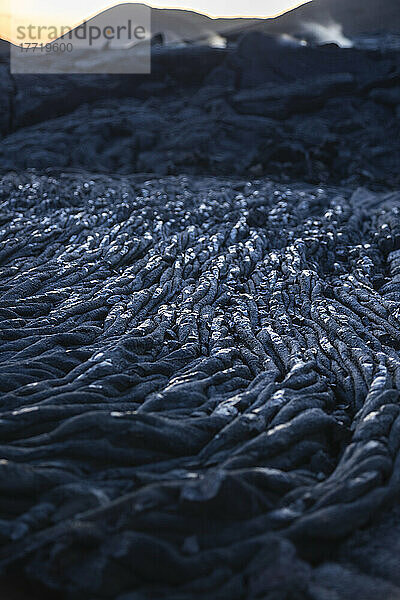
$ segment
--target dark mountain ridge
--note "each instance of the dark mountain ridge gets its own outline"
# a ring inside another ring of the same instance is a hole
[[[331,0],[313,0],[275,18],[265,19],[260,22],[244,24],[244,31],[257,30],[272,34],[300,35],[304,30],[304,26],[308,24],[320,24],[324,26],[331,26],[335,24],[341,25],[344,35],[353,36],[365,33],[400,33],[400,3],[389,0]],[[234,27],[231,31],[232,36],[238,35]]]

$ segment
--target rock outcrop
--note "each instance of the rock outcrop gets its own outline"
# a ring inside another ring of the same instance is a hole
[[[0,150],[0,169],[54,167],[126,173],[227,175],[250,176],[272,175],[276,179],[385,187],[398,185],[400,169],[399,128],[399,94],[400,76],[399,53],[327,47],[308,48],[283,46],[278,41],[258,33],[246,35],[238,46],[225,49],[198,47],[154,49],[152,76],[76,76],[71,75],[9,76],[3,65],[0,128],[4,135]]]

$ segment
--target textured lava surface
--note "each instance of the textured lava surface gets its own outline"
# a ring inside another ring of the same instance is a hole
[[[381,38],[375,40],[370,50],[330,46],[312,47],[290,46],[256,32],[244,36],[238,44],[222,49],[195,46],[153,49],[151,76],[10,75],[8,57],[3,57],[0,47],[0,173],[17,169],[83,169],[92,172],[126,175],[148,173],[158,177],[183,174],[207,176],[270,177],[284,181],[304,181],[316,185],[366,186],[372,189],[399,189],[400,182],[400,51],[388,49]]]
[[[0,179],[0,491],[0,569],[18,574],[72,600],[229,599],[265,598],[322,600],[400,598],[399,547],[400,514],[392,508],[400,488],[400,194],[276,184],[266,179],[248,182],[237,179],[174,177],[148,180],[138,177],[12,174]]]

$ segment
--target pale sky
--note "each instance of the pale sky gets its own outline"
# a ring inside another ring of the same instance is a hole
[[[0,37],[8,39],[14,39],[15,21],[57,25],[74,26],[105,9],[121,3],[117,0],[113,1],[107,0],[65,0],[61,2],[52,0],[0,0]],[[304,3],[300,0],[251,0],[247,2],[241,0],[142,0],[143,3],[159,8],[178,8],[191,10],[206,14],[212,17],[250,16],[271,17]],[[14,18],[14,25],[11,26],[11,14]]]

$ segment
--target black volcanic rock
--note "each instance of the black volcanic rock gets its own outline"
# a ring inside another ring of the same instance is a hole
[[[390,89],[384,88],[378,88],[371,91],[370,97],[374,100],[385,105],[392,106],[396,107],[400,105],[400,85],[399,87],[389,88]]]
[[[14,119],[15,107],[14,103],[15,97],[15,84],[9,72],[8,65],[0,63],[0,138],[12,131],[14,124]]]
[[[8,588],[17,579],[43,599],[52,593],[67,600],[191,599],[240,600],[268,598],[373,600],[380,590],[388,599],[399,597],[398,548],[400,517],[396,504],[400,487],[399,330],[400,192],[374,194],[366,189],[324,188],[227,178],[111,177],[95,174],[26,174],[8,173],[0,181],[0,387],[2,395],[0,421],[0,574]]]
[[[322,107],[326,101],[334,95],[340,95],[355,91],[355,81],[353,76],[347,72],[342,74],[328,75],[289,84],[272,84],[254,89],[241,91],[233,99],[233,106],[241,113],[252,114],[280,119],[284,119],[294,114],[309,112]]]
[[[282,44],[277,38],[265,35],[257,31],[244,35],[238,44],[235,58],[241,71],[240,86],[245,88],[260,85],[265,82],[289,82],[342,73],[350,73],[360,81],[367,82],[391,76],[398,63],[391,53],[381,54],[352,48],[340,48],[336,46],[323,46],[311,47],[293,46]]]
[[[179,86],[199,86],[207,74],[223,61],[225,54],[223,50],[202,46],[182,48],[178,50],[161,48],[153,49],[152,68],[152,75],[85,75],[75,74],[43,75],[18,74],[14,75],[15,89],[13,108],[15,115],[15,129],[71,113],[80,106],[93,103],[102,99],[117,99],[133,97],[144,99],[156,95],[162,95],[166,92],[176,92]]]
[[[186,47],[181,49],[153,48],[153,68],[151,76],[50,76],[9,76],[4,70],[2,102],[2,131],[6,136],[0,149],[0,168],[44,168],[45,164],[66,168],[83,168],[112,172],[144,172],[160,174],[201,173],[271,175],[288,179],[299,178],[310,181],[353,182],[385,186],[398,182],[399,164],[399,126],[396,114],[400,67],[398,53],[334,48],[296,48],[282,46],[278,41],[258,33],[251,33],[235,48]]]

